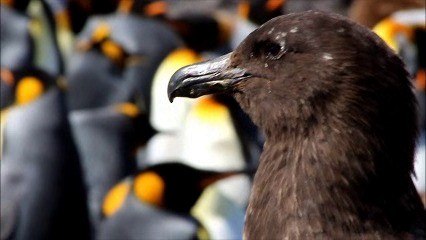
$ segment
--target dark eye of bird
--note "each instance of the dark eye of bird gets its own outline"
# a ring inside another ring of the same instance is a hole
[[[251,56],[255,56],[257,57],[262,55],[266,58],[271,60],[275,60],[279,58],[283,55],[284,51],[284,48],[280,45],[276,43],[269,40],[266,40],[255,43]]]
[[[266,56],[270,56],[273,57],[277,56],[280,52],[281,50],[281,46],[277,44],[270,42],[268,42],[265,46],[265,47],[264,51],[265,49]]]

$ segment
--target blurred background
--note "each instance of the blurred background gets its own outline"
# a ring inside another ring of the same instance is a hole
[[[0,144],[1,184],[1,239],[242,239],[244,216],[253,177],[263,145],[263,136],[231,97],[219,95],[207,96],[197,99],[176,99],[173,104],[169,103],[166,92],[168,82],[172,74],[181,67],[225,54],[233,50],[252,31],[270,19],[279,15],[314,9],[342,14],[372,29],[403,59],[411,75],[419,105],[420,135],[416,152],[414,181],[425,202],[425,66],[425,0],[132,0],[1,0],[1,82],[1,126]]]

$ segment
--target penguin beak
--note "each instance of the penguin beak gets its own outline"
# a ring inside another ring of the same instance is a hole
[[[168,97],[171,103],[175,97],[183,97],[196,98],[208,94],[212,94],[223,93],[230,89],[231,86],[236,83],[251,76],[245,69],[231,67],[230,62],[230,57],[232,53],[207,61],[187,66],[180,69],[174,73],[170,80],[168,87]]]

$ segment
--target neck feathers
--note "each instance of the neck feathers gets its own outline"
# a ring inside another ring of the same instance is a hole
[[[302,239],[324,237],[338,238],[357,237],[365,237],[391,239],[395,232],[404,232],[410,226],[395,230],[394,225],[405,221],[408,226],[416,217],[413,214],[420,205],[420,212],[423,206],[417,200],[412,185],[409,173],[403,173],[399,179],[400,189],[387,179],[383,179],[382,172],[386,172],[377,163],[381,157],[381,148],[374,137],[367,138],[365,133],[353,130],[348,126],[339,128],[319,127],[310,132],[275,136],[269,136],[268,141],[265,146],[258,171],[255,178],[252,195],[247,213],[246,232],[248,239],[260,239],[266,235],[266,240],[278,236],[287,236],[291,239]],[[409,209],[410,202],[415,202],[413,209]],[[402,198],[411,199],[406,202],[401,202]]]

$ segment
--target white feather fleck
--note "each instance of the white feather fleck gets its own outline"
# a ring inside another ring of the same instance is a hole
[[[277,40],[281,38],[285,38],[287,36],[287,32],[279,32],[275,37],[276,41]]]
[[[324,60],[329,61],[327,60],[332,60],[333,59],[332,55],[328,53],[324,53],[322,57]]]
[[[282,198],[282,191],[281,187],[278,191],[278,202],[281,202]]]
[[[293,27],[290,31],[291,33],[295,33],[298,32],[298,27]]]

